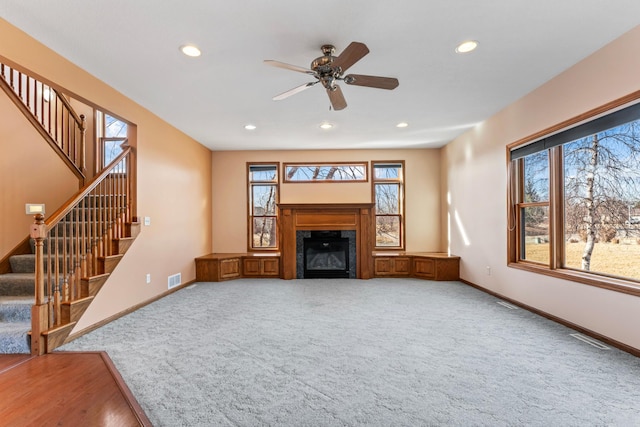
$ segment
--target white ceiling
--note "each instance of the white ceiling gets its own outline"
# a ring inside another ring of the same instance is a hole
[[[640,23],[640,0],[328,0],[311,2],[303,0],[107,0],[1,0],[0,15],[7,20],[213,150],[392,148],[440,147]],[[321,55],[321,44],[335,44],[338,54],[353,40],[367,44],[371,52],[349,69],[349,73],[397,77],[401,84],[393,91],[341,85],[349,107],[341,111],[330,111],[328,97],[320,84],[282,101],[272,101],[272,97],[314,79],[310,76],[262,64],[264,59],[273,59],[307,68],[312,60]],[[465,56],[453,52],[459,42],[469,39],[479,40],[479,49]],[[200,58],[187,58],[178,49],[184,43],[194,43],[204,52]],[[318,127],[324,120],[336,125],[327,132]],[[394,127],[400,120],[410,123],[404,130]],[[244,124],[256,124],[257,130],[246,131]]]

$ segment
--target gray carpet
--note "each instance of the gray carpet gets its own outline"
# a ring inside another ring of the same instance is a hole
[[[218,283],[200,283],[180,291],[63,346],[61,350],[106,350],[155,426],[626,426],[640,426],[640,359],[615,349],[601,350],[569,335],[576,332],[521,309],[510,309],[499,304],[497,299],[458,282],[433,282],[409,279],[377,279],[365,281],[344,279],[291,280],[249,279]]]

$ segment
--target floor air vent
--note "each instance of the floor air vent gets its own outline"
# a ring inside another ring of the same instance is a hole
[[[508,303],[504,301],[497,301],[497,304],[501,305],[509,309],[514,310],[518,309],[518,307],[514,305]]]
[[[598,341],[588,336],[578,333],[574,333],[569,335],[579,340],[589,344],[593,346],[602,350],[607,350],[610,348]]]
[[[181,284],[181,273],[177,273],[179,274],[172,275],[168,277],[168,289],[171,289]]]

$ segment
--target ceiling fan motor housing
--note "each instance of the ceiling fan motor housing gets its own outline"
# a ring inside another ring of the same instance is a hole
[[[335,81],[340,77],[341,71],[339,68],[334,68],[332,65],[334,61],[337,57],[333,56],[335,52],[335,47],[332,45],[324,45],[320,48],[324,55],[313,60],[309,68],[314,71],[325,88],[334,90],[335,86]]]

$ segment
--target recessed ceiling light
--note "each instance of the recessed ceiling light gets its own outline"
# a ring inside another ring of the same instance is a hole
[[[201,55],[201,52],[199,48],[194,45],[188,44],[180,47],[181,52],[187,56],[192,57],[197,57]]]
[[[458,45],[455,50],[456,53],[467,53],[472,51],[476,49],[478,45],[478,42],[474,40],[468,40],[470,41],[465,41]]]
[[[243,127],[247,130],[255,130],[256,128],[256,126],[252,124],[248,124]]]
[[[406,122],[401,122],[397,124],[396,127],[401,128],[403,128],[408,127],[408,123]]]
[[[327,130],[332,128],[334,126],[330,123],[322,123],[320,126],[320,128]]]

